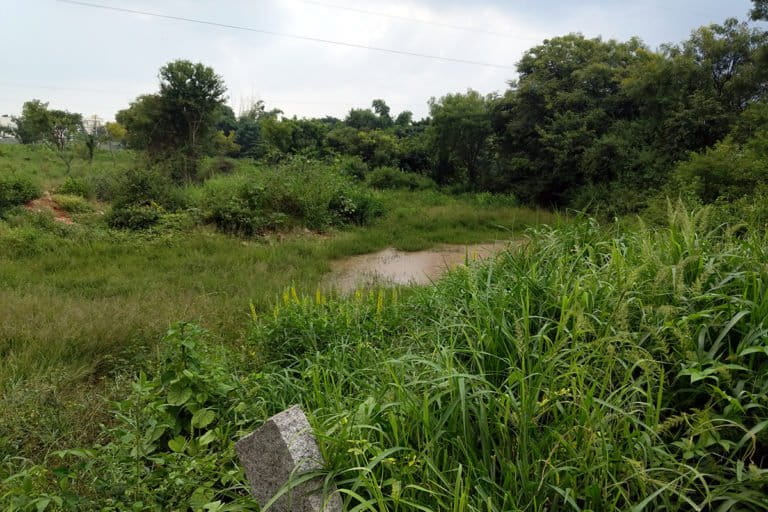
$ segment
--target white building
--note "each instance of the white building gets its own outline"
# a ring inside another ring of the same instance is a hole
[[[83,119],[83,128],[87,133],[92,134],[99,130],[104,124],[103,119],[96,115]]]
[[[13,121],[9,115],[0,115],[0,140],[6,142],[11,140],[15,140],[13,135],[8,131],[16,128],[16,125]]]

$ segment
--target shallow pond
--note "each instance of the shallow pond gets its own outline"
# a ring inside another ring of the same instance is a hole
[[[469,245],[443,245],[427,250],[411,252],[405,252],[390,248],[374,253],[355,256],[331,263],[332,271],[327,280],[328,285],[343,293],[348,293],[357,289],[378,285],[428,284],[436,280],[449,269],[468,261],[487,258],[497,254],[510,246],[510,242],[500,242]]]

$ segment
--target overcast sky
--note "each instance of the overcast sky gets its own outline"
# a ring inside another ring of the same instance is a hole
[[[109,119],[139,94],[157,91],[157,69],[171,60],[183,58],[211,65],[227,83],[230,104],[236,110],[253,99],[264,99],[268,108],[281,108],[287,115],[303,117],[330,115],[341,117],[352,107],[368,107],[373,98],[384,98],[395,113],[410,109],[418,118],[426,114],[428,98],[471,88],[486,93],[504,90],[515,74],[513,67],[525,50],[545,38],[572,32],[623,40],[637,34],[652,48],[666,42],[685,40],[693,28],[732,16],[745,19],[751,4],[749,0],[372,0],[87,0],[92,3],[322,39],[506,66],[489,67],[400,55],[74,5],[51,0],[0,0],[0,114],[18,114],[24,101],[35,97],[50,102],[51,106]],[[448,26],[476,28],[468,31]]]

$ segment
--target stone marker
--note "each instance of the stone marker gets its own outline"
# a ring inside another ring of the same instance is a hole
[[[238,441],[235,446],[238,457],[244,468],[254,496],[262,507],[293,477],[305,472],[323,468],[323,460],[310,426],[300,406],[294,406],[267,420],[258,430]],[[330,497],[322,495],[323,479],[318,477],[296,486],[287,492],[270,507],[269,511],[282,512],[342,512],[342,502],[334,487],[327,490]]]

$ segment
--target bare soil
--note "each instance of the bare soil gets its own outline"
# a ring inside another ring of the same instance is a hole
[[[48,210],[52,211],[55,220],[67,224],[73,224],[74,222],[67,212],[63,210],[59,204],[52,198],[50,192],[45,192],[44,196],[27,203],[25,207],[28,211],[37,212]]]

